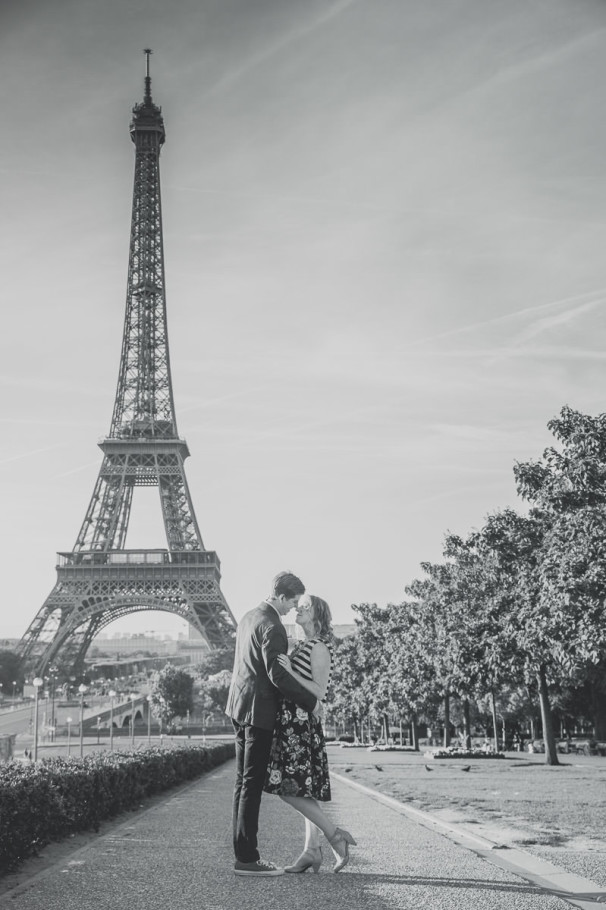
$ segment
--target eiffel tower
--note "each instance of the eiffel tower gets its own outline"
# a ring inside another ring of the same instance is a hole
[[[58,664],[64,674],[82,674],[85,655],[95,636],[110,622],[137,611],[163,610],[187,620],[213,648],[226,646],[234,639],[236,623],[220,589],[220,562],[215,552],[204,549],[184,471],[184,460],[190,455],[186,441],[178,436],[173,397],[167,331],[159,163],[165,132],[161,109],[151,100],[150,49],[146,49],[145,99],[133,107],[130,134],[136,150],[125,320],[118,382],[109,436],[99,443],[103,460],[94,491],[73,550],[59,553],[56,584],[19,643],[18,650],[29,670],[42,675],[51,662]],[[129,550],[125,546],[134,486],[158,487],[168,549]]]

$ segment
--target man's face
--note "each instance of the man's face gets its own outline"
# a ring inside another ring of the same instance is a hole
[[[281,615],[285,615],[293,609],[297,607],[299,600],[301,595],[296,595],[290,598],[289,598],[284,595],[279,595],[278,599],[279,605],[279,611]]]

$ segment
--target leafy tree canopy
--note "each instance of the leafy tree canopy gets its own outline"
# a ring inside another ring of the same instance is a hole
[[[174,717],[185,717],[188,711],[193,711],[193,689],[194,681],[191,675],[185,671],[168,663],[163,669],[154,674],[150,692],[150,701],[152,712],[166,724],[170,724]]]

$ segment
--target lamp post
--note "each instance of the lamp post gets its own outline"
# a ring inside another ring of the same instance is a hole
[[[151,696],[148,695],[146,700],[148,704],[148,723],[147,727],[148,741],[148,746],[152,745],[151,744]]]
[[[133,693],[130,695],[131,703],[131,745],[134,750],[135,738],[135,703],[137,695]]]
[[[69,757],[71,750],[71,728],[72,720],[71,716],[66,717],[67,729],[67,754]]]
[[[35,704],[34,727],[34,762],[37,761],[38,751],[38,719],[39,697],[39,690],[43,683],[43,679],[39,677],[33,678],[33,684],[35,688]]]
[[[14,710],[15,695],[17,682],[14,679],[12,682],[12,694],[13,708]]]
[[[51,720],[50,724],[51,728],[51,741],[54,741],[55,719],[55,692],[56,682],[59,671],[57,666],[51,666],[49,669],[51,692]]]
[[[113,751],[113,719],[114,699],[117,694],[115,690],[111,689],[108,693],[110,697],[110,751]]]
[[[84,752],[83,735],[84,704],[84,695],[87,690],[87,685],[81,684],[78,689],[80,696],[80,757],[83,757]]]

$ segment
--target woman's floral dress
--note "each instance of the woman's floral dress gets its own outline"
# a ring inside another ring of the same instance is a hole
[[[331,801],[331,796],[328,764],[323,730],[320,720],[291,701],[282,698],[277,714],[268,768],[264,785],[265,792],[281,795],[309,797],[322,801]],[[310,655],[314,645],[323,639],[314,638],[306,640],[295,647],[290,656],[292,668],[306,679],[312,679]],[[332,658],[332,648],[328,642],[323,642],[328,647]]]

